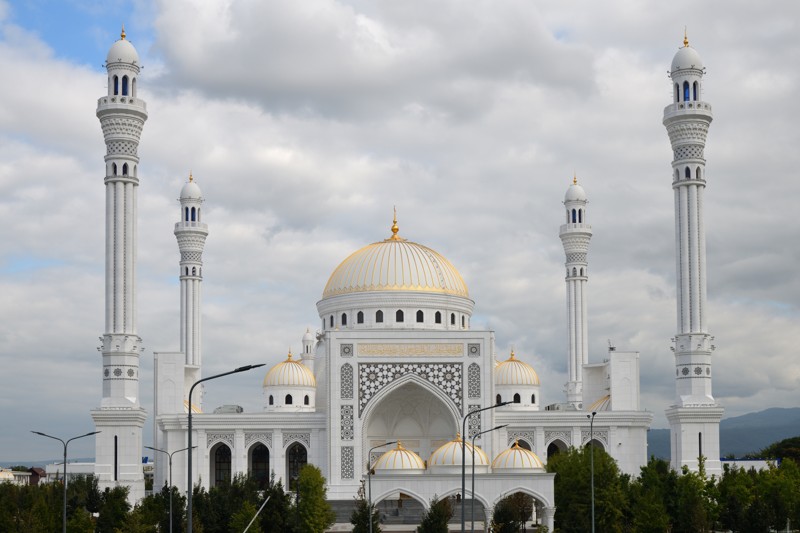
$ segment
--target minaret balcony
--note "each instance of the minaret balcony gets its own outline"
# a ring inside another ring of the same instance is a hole
[[[560,232],[580,230],[591,233],[591,225],[584,223],[567,223],[569,224],[564,224],[560,226]]]
[[[702,101],[687,101],[685,102],[677,102],[669,105],[664,108],[664,120],[675,116],[686,115],[701,115],[711,117],[712,115],[712,107],[709,103]]]
[[[195,229],[203,231],[206,233],[208,232],[208,226],[206,223],[189,221],[183,222],[183,221],[175,224],[175,230],[191,229]]]
[[[140,115],[145,121],[147,117],[147,106],[144,100],[129,96],[114,95],[116,96],[105,96],[98,99],[97,114],[98,117],[105,114],[119,112]]]

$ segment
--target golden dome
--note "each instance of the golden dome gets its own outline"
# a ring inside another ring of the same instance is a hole
[[[370,244],[358,250],[345,259],[334,271],[330,277],[323,292],[323,299],[343,294],[379,291],[414,291],[446,294],[468,298],[468,290],[465,282],[455,267],[444,257],[435,251],[423,245],[408,241],[398,236],[399,230],[395,216],[392,228],[392,236],[388,239]]]
[[[611,395],[605,395],[596,401],[589,407],[588,411],[593,412],[602,411],[606,411],[610,410],[611,399]]]
[[[286,360],[274,366],[267,374],[263,382],[263,387],[289,386],[312,387],[316,386],[315,378],[311,370],[300,362],[293,360],[291,350]]]
[[[446,443],[433,452],[428,461],[428,466],[450,466],[454,465],[461,466],[462,439],[459,433],[456,438]],[[489,458],[481,448],[476,446],[475,449],[475,465],[489,465]],[[472,444],[468,441],[464,443],[466,456],[465,461],[466,465],[472,465]]]
[[[376,461],[373,466],[373,470],[423,470],[426,468],[424,462],[420,456],[414,452],[403,447],[401,442],[397,442],[396,448],[389,450],[381,455]]]
[[[526,363],[516,359],[514,351],[512,349],[509,359],[505,360],[495,367],[495,385],[540,385],[539,378],[533,367]]]
[[[496,457],[492,463],[492,469],[543,469],[544,465],[537,455],[533,452],[525,449],[519,446],[518,441],[515,441],[514,445],[510,448],[502,452]]]

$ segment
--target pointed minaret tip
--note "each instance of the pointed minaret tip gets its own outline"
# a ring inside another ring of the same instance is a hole
[[[193,175],[191,170],[190,169],[189,176],[189,182],[192,182],[193,180]]]
[[[122,25],[120,37],[121,37],[121,40],[125,40],[126,38],[126,34],[124,26],[124,22]]]
[[[577,176],[575,171],[574,173],[573,180],[573,184],[577,184]]]
[[[684,47],[688,47],[689,45],[687,29],[687,27],[685,27],[683,45],[684,43]]]
[[[393,223],[391,227],[392,234],[393,235],[389,238],[393,240],[397,240],[401,239],[398,236],[399,228],[397,224],[396,206],[393,206]]]

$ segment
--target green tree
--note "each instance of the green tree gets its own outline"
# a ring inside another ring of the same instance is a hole
[[[129,491],[128,487],[120,486],[112,488],[106,488],[101,497],[101,505],[97,522],[96,529],[98,533],[115,533],[116,529],[123,527],[130,510],[130,506],[127,500]]]
[[[514,507],[514,503],[508,498],[504,498],[497,503],[494,507],[492,517],[490,529],[491,533],[515,533],[520,530],[520,526],[517,520],[518,512]]]
[[[310,464],[306,464],[301,468],[298,478],[299,499],[296,504],[297,526],[298,533],[322,533],[335,522],[335,514],[331,506],[326,499],[326,493],[325,480],[319,468]]]
[[[580,449],[571,448],[567,451],[557,454],[548,461],[547,470],[556,473],[554,490],[556,502],[556,510],[555,521],[560,532],[583,532],[591,530],[591,497],[590,470],[592,447],[587,446]],[[615,461],[602,449],[594,447],[595,508],[595,520],[596,530],[615,533],[623,531],[627,518],[622,511],[628,508],[628,477],[621,476]]]
[[[629,485],[630,513],[630,521],[633,531],[645,533],[661,533],[669,530],[671,525],[670,510],[675,508],[675,488],[677,481],[677,475],[670,467],[668,462],[655,458],[651,458],[647,465],[642,467],[638,478]]]
[[[229,533],[242,533],[254,517],[258,509],[255,505],[248,501],[244,501],[240,509],[235,512],[231,518],[229,526]]]
[[[261,512],[260,517],[261,531],[264,533],[286,533],[290,531],[293,523],[291,517],[295,516],[291,495],[285,491],[281,481],[276,481],[274,471],[271,476],[268,484],[264,491],[264,498],[269,497],[269,501]]]
[[[350,517],[351,524],[354,526],[353,533],[369,533],[369,528],[370,512],[368,502],[366,498],[363,481],[354,500],[355,505]],[[381,533],[382,530],[380,526],[381,520],[379,511],[374,505],[371,513],[372,523],[372,529],[373,533]]]
[[[417,529],[417,533],[448,533],[448,524],[453,515],[453,510],[451,502],[449,498],[445,498],[440,500],[435,495],[430,503],[430,507],[423,516],[420,525]]]
[[[702,457],[699,472],[691,472],[684,465],[682,472],[677,481],[677,505],[678,511],[673,517],[673,533],[698,533],[711,531],[711,528],[715,521],[717,510],[716,498],[717,494],[715,480],[706,478]]]

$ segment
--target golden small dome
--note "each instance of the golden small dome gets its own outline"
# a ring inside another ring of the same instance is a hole
[[[401,442],[398,441],[396,447],[383,453],[376,461],[373,466],[373,470],[391,470],[395,471],[410,470],[423,470],[426,468],[423,459],[416,453],[403,447]]]
[[[461,466],[462,442],[463,442],[459,433],[456,438],[446,443],[433,452],[428,461],[428,466]],[[489,465],[489,459],[485,452],[479,447],[475,446],[475,465]],[[468,441],[464,443],[466,456],[465,461],[466,465],[472,465],[472,444]]]
[[[517,440],[512,447],[502,452],[496,457],[492,463],[492,469],[544,469],[544,465],[537,455],[533,452],[520,447]]]
[[[588,411],[592,412],[603,411],[609,411],[611,404],[611,395],[605,395],[596,401],[589,407]]]
[[[531,365],[517,359],[512,349],[509,359],[505,360],[495,367],[495,385],[540,385],[539,377]]]
[[[330,277],[323,292],[323,299],[343,294],[382,291],[411,291],[439,293],[469,298],[467,286],[457,269],[444,257],[437,252],[423,245],[408,241],[398,236],[399,229],[395,215],[391,229],[392,234],[390,238],[370,244],[358,250],[345,259],[334,271]]]
[[[316,387],[316,383],[315,378],[311,370],[300,362],[293,360],[291,350],[289,352],[286,360],[274,366],[267,374],[263,382],[263,387],[280,387],[285,386],[308,387]]]

